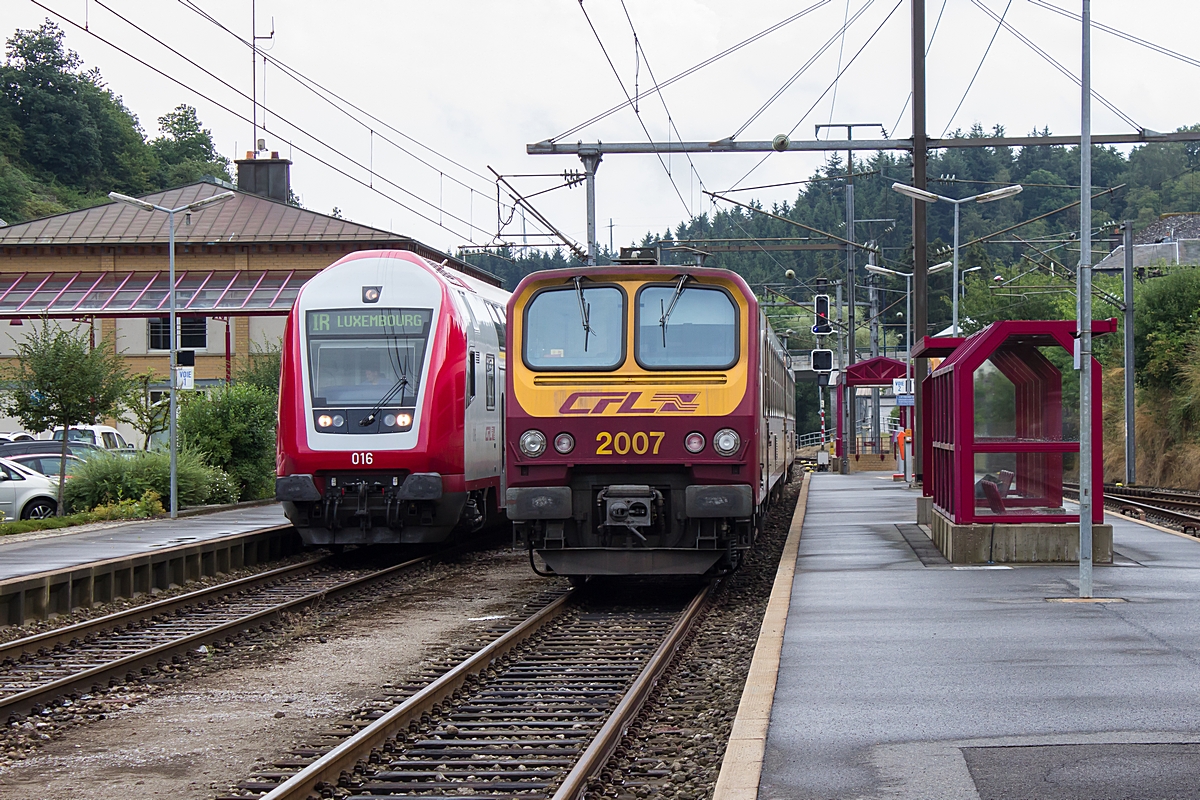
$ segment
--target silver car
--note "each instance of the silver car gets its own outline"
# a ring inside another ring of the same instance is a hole
[[[39,519],[54,516],[57,508],[57,481],[26,467],[6,459],[0,459],[0,508],[5,520],[26,519]]]

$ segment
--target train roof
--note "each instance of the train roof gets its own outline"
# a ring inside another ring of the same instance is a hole
[[[690,265],[648,265],[612,265],[563,268],[535,272],[525,276],[513,291],[513,295],[519,295],[531,282],[560,279],[571,279],[580,276],[593,280],[607,280],[625,277],[656,277],[673,278],[686,274],[699,278],[708,277],[726,279],[740,285],[749,297],[754,297],[753,292],[742,276],[728,269]]]

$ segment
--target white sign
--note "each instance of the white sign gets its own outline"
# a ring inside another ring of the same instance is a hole
[[[897,401],[896,405],[901,407],[910,406],[915,406],[915,395],[911,394],[899,394],[896,399]]]
[[[178,366],[176,369],[177,380],[176,384],[178,389],[185,390],[194,390],[195,386],[194,375],[195,368],[191,366]]]
[[[914,379],[908,378],[894,378],[892,381],[892,388],[893,394],[897,396],[906,395],[910,395],[914,393],[914,386],[913,388]]]

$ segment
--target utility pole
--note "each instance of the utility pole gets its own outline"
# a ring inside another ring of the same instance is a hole
[[[912,186],[922,190],[927,189],[927,153],[925,67],[925,0],[911,0],[912,89],[913,93],[912,120],[913,145],[912,156],[913,167]],[[911,336],[918,342],[922,340],[927,329],[927,297],[928,291],[927,266],[927,227],[926,206],[924,202],[913,200],[912,204],[913,236],[913,312]],[[915,405],[913,409],[914,453],[914,477],[919,483],[923,478],[922,445],[925,434],[922,421],[923,395],[921,381],[927,370],[927,359],[919,359],[915,365]],[[915,343],[910,339],[910,350]]]
[[[609,252],[612,253],[614,252],[613,227],[614,227],[612,218],[611,217],[608,225],[610,233],[610,245]]]
[[[1092,530],[1093,526],[1092,411],[1092,364],[1091,320],[1092,312],[1091,226],[1091,118],[1090,109],[1091,77],[1090,50],[1090,0],[1082,0],[1081,132],[1081,213],[1080,243],[1081,253],[1077,273],[1078,310],[1077,327],[1077,349],[1080,380],[1079,483],[1079,598],[1093,598]]]
[[[1136,437],[1135,414],[1135,389],[1134,385],[1135,371],[1134,348],[1134,252],[1132,222],[1128,220],[1123,223],[1124,257],[1124,362],[1125,418],[1125,485],[1131,486],[1136,484]]]
[[[597,262],[596,220],[595,181],[595,173],[603,157],[597,148],[580,148],[579,157],[584,164],[586,181],[587,205],[587,266],[596,266]]]
[[[876,274],[868,274],[868,284],[870,316],[870,338],[871,358],[880,356],[878,291]],[[876,452],[881,451],[881,395],[879,387],[872,387],[872,405],[871,434]],[[875,253],[873,249],[868,252],[868,264],[875,265]],[[872,241],[867,244],[874,249],[876,242]]]
[[[257,45],[258,40],[271,40],[274,36],[274,25],[272,20],[271,33],[267,36],[259,37],[256,32],[256,0],[252,0],[252,34],[251,38],[252,52],[252,138],[251,143],[256,154],[262,149],[258,147],[257,126],[257,79],[256,75]]]

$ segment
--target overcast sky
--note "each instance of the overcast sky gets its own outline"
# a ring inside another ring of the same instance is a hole
[[[554,173],[581,168],[574,156],[526,156],[525,144],[553,137],[625,99],[578,0],[462,0],[383,2],[257,0],[258,30],[272,56],[383,120],[364,124],[339,112],[273,66],[257,73],[267,147],[293,159],[292,186],[306,207],[410,235],[442,249],[490,241],[497,228],[496,192],[487,166],[507,174]],[[628,91],[665,79],[813,5],[813,12],[640,103],[641,121],[656,140],[672,138],[662,100],[684,140],[717,140],[735,132],[832,37],[834,43],[738,137],[763,140],[795,128],[794,139],[814,138],[814,123],[880,122],[893,138],[909,137],[910,15],[908,0],[753,0],[624,0],[646,57],[635,59],[633,36],[620,0],[585,0],[584,6]],[[183,88],[27,0],[2,0],[0,24],[6,35],[55,17],[88,67],[96,67],[153,136],[160,116],[182,102],[194,105],[225,156],[239,157],[252,147],[251,125],[215,104],[249,118],[251,103],[131,27],[108,10],[117,12],[248,95],[252,84],[250,50],[179,0],[38,0],[45,5],[185,83]],[[977,6],[988,7],[1077,75],[1080,69],[1079,25],[1030,0],[927,0],[929,46],[928,126],[931,137],[977,122],[1018,135],[1047,126],[1055,133],[1079,132],[1079,89]],[[721,190],[808,178],[824,159],[820,154],[775,154],[743,180],[760,155],[692,155],[696,174],[682,155],[666,159],[671,178],[654,155],[608,156],[598,172],[599,239],[607,244],[610,218],[617,247],[710,208],[699,189]],[[1098,30],[1093,33],[1093,87],[1139,126],[1163,132],[1200,121],[1195,89],[1200,70]],[[1093,19],[1196,59],[1200,4],[1181,0],[1093,0]],[[559,189],[532,201],[561,229],[581,243],[586,239],[583,189]],[[568,140],[647,141],[638,117],[628,108],[574,135]],[[194,0],[195,4],[243,38],[250,35],[251,0]],[[1092,129],[1098,133],[1130,132],[1130,123],[1095,102]],[[514,185],[530,194],[556,184],[552,178],[513,178]],[[768,203],[795,197],[793,187],[748,193]],[[519,214],[505,230],[506,240],[520,241]],[[463,169],[402,137],[397,130],[462,165]],[[994,34],[994,42],[969,93],[963,96]],[[417,154],[432,168],[399,151],[385,137]],[[865,7],[842,41],[838,29]],[[433,223],[398,205],[395,199],[426,215]],[[1055,1],[1078,12],[1080,2]],[[850,65],[832,91],[840,66]]]

